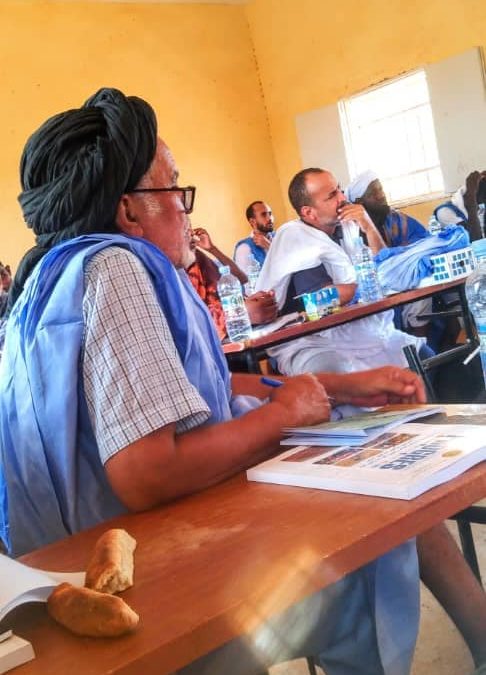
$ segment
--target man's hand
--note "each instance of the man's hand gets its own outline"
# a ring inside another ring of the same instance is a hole
[[[286,379],[282,386],[273,389],[269,392],[271,403],[277,403],[285,408],[285,426],[306,426],[329,420],[331,406],[325,389],[316,377],[311,374],[305,374]]]
[[[464,203],[469,207],[477,207],[477,194],[480,182],[485,175],[485,172],[473,171],[467,177],[465,183],[466,190],[464,196]]]
[[[370,231],[375,231],[376,227],[364,207],[358,203],[346,203],[337,209],[338,219],[340,222],[352,220],[358,224],[362,232],[366,233]]]
[[[256,245],[267,251],[270,247],[272,241],[268,238],[262,233],[258,231],[254,231],[252,235],[254,241]]]
[[[252,325],[264,324],[274,320],[277,315],[278,309],[276,304],[274,291],[259,291],[250,296],[245,299],[245,303]]]
[[[358,406],[380,406],[389,403],[408,403],[412,402],[427,403],[423,380],[417,375],[409,370],[391,366],[386,366],[381,368],[354,373],[333,376],[325,374],[318,375],[322,383],[340,403],[351,403]]]
[[[203,228],[200,227],[193,230],[193,232],[196,238],[196,246],[201,249],[205,251],[211,252],[215,248],[213,243],[208,232]]]

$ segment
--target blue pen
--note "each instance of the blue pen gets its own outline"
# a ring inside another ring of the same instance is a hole
[[[279,387],[283,385],[285,383],[282,381],[271,378],[263,376],[260,379],[261,383],[271,387]],[[333,403],[337,400],[333,397],[328,395],[328,398],[329,402]]]
[[[261,376],[261,383],[262,383],[271,387],[279,387],[283,385],[283,381],[278,380],[271,378],[263,376],[262,378]]]

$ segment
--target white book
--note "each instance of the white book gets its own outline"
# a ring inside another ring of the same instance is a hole
[[[71,573],[49,572],[35,569],[5,555],[0,554],[0,621],[14,608],[24,603],[31,602],[46,602],[48,597],[54,588],[61,583],[68,582],[76,586],[84,586],[85,572]]]
[[[429,424],[409,423],[397,427],[358,447],[349,445],[329,446],[297,446],[248,470],[247,475],[248,480],[355,493],[409,500],[436,486],[456,477],[469,468],[486,459],[484,426],[463,424]]]
[[[4,634],[0,635],[0,674],[8,671],[35,658],[35,655],[31,643],[8,631],[8,635]]]
[[[64,582],[68,582],[76,586],[84,586],[85,572],[73,573],[49,572],[36,569],[0,553],[0,622],[12,610],[19,605],[30,602],[45,602],[56,586]],[[8,631],[0,636],[0,674],[31,660],[35,657],[34,651],[31,644],[22,638]]]
[[[314,445],[362,445],[390,430],[400,425],[418,418],[430,416],[444,410],[441,406],[429,406],[402,405],[389,405],[381,408],[351,416],[339,421],[327,422],[305,427],[287,427],[282,430],[286,433],[292,434],[287,438],[282,440],[280,445],[297,445],[301,444]]]

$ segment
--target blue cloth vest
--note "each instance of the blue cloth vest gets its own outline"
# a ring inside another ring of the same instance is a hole
[[[0,368],[0,430],[1,464],[4,474],[0,483],[0,535],[13,555],[19,555],[126,511],[109,486],[90,423],[80,373],[83,333],[84,268],[91,257],[108,246],[121,246],[135,254],[146,268],[167,321],[189,381],[198,389],[211,411],[210,423],[230,419],[230,377],[210,316],[184,274],[179,274],[162,252],[145,240],[119,235],[99,235],[82,236],[56,246],[42,259],[33,272],[8,321],[5,347]]]
[[[250,237],[240,240],[235,246],[233,257],[235,259],[237,248],[242,244],[247,244],[250,248],[252,255],[256,259],[260,266],[263,266],[266,256],[266,251],[260,246],[256,245],[252,237]]]

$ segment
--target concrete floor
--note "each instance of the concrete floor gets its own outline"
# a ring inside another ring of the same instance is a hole
[[[466,646],[455,627],[442,609],[426,589],[422,585],[421,614],[421,620],[418,641],[411,675],[470,675],[474,668],[473,663]],[[486,579],[486,526],[473,526],[475,544],[479,559],[483,580]],[[270,675],[309,675],[305,660],[299,660],[273,667],[270,671]],[[454,534],[456,530],[455,524],[451,523],[451,530]],[[486,625],[485,627],[485,641],[486,639]]]

